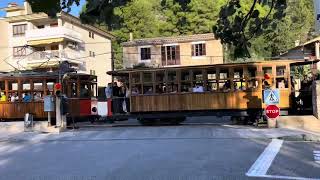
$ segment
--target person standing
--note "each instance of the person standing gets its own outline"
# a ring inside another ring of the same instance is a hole
[[[119,88],[117,84],[117,82],[114,82],[112,89],[112,93],[114,97],[118,97],[119,95]]]
[[[112,94],[112,88],[113,90],[112,85],[111,83],[108,83],[107,87],[105,89],[105,94],[107,99],[111,98]]]

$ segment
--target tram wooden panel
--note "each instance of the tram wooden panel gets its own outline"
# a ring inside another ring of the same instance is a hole
[[[28,103],[19,102],[15,103],[0,103],[0,118],[7,119],[23,119],[26,113],[30,113],[34,115],[34,118],[45,118],[47,117],[47,113],[44,112],[44,109],[43,102],[32,102]]]
[[[260,109],[265,107],[262,101],[262,91],[247,92],[245,91],[241,91],[237,92],[220,92],[212,93],[208,92],[204,93],[197,93],[175,94],[150,95],[146,96],[131,96],[131,112],[148,112],[171,111],[181,111],[204,110],[213,110],[234,109],[238,110],[253,109]],[[279,103],[280,108],[289,108],[289,96],[290,92],[287,90],[280,91],[281,96],[280,105]]]

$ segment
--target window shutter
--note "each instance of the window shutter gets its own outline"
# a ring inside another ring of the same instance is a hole
[[[206,55],[206,44],[204,42],[203,46],[202,51],[203,49],[202,55]]]
[[[162,66],[166,66],[166,55],[165,48],[163,45],[161,48],[161,54]]]
[[[175,64],[178,65],[180,65],[180,47],[178,44],[175,49],[176,53],[175,51],[176,55]]]
[[[192,56],[195,56],[195,51],[194,53],[195,49],[195,45],[191,45],[192,49],[191,47],[192,51]]]

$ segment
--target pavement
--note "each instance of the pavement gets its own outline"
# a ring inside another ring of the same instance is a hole
[[[72,130],[58,134],[44,134],[32,132],[24,133],[12,133],[0,132],[0,180],[52,180],[76,180],[80,179],[91,180],[109,179],[114,180],[125,180],[129,179],[150,180],[154,179],[165,180],[186,180],[237,179],[305,179],[309,178],[320,179],[320,166],[315,161],[313,152],[320,149],[320,144],[316,142],[294,141],[284,140],[280,137],[293,137],[301,135],[300,131],[284,129],[270,129],[222,124],[208,124],[204,125],[198,124],[177,126],[160,126],[150,127],[134,126],[90,128],[83,128],[76,130]]]

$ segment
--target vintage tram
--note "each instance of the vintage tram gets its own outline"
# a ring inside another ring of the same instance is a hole
[[[184,120],[186,116],[209,115],[226,115],[231,116],[235,119],[244,118],[244,121],[254,121],[263,118],[263,110],[266,106],[263,99],[263,90],[266,88],[279,89],[280,93],[280,101],[279,105],[282,115],[287,115],[294,106],[298,95],[301,91],[298,84],[291,73],[293,67],[317,63],[312,61],[296,60],[275,60],[273,61],[223,64],[199,66],[168,67],[162,68],[153,68],[131,69],[109,72],[107,74],[115,76],[125,84],[128,83],[130,94],[129,99],[130,115],[138,118],[142,124],[151,124],[157,121],[162,121],[172,123],[178,123]],[[121,116],[121,110],[122,106],[118,102],[113,104],[113,110],[119,113],[113,113],[113,117]],[[118,96],[112,101],[119,101]],[[310,101],[312,96],[308,96]],[[265,75],[268,75],[268,80]]]
[[[44,97],[48,95],[54,95],[54,85],[60,82],[62,85],[62,93],[68,97],[68,101],[69,117],[80,118],[94,118],[97,113],[96,109],[97,103],[96,94],[97,96],[97,76],[78,73],[66,73],[60,76],[59,72],[29,72],[25,71],[16,73],[13,72],[0,74],[0,120],[4,120],[8,121],[13,120],[19,120],[23,119],[26,113],[33,114],[34,119],[44,120],[49,116],[44,111]],[[52,117],[55,117],[55,112],[51,113]]]

